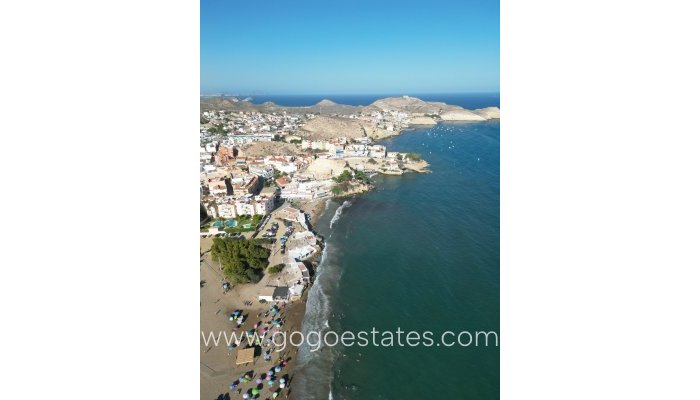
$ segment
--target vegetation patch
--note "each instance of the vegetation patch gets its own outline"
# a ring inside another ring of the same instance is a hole
[[[262,246],[260,241],[256,240],[251,240],[228,238],[214,238],[211,249],[212,259],[221,264],[225,277],[230,281],[234,283],[258,283],[263,276],[263,272],[268,263],[269,250]]]
[[[406,154],[406,158],[411,161],[419,161],[421,160],[421,156],[419,153],[411,152]]]
[[[267,271],[271,274],[275,274],[280,273],[283,269],[285,265],[286,264],[281,263],[274,266],[270,266]]]

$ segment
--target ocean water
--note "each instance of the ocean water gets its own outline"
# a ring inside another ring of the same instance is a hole
[[[271,101],[278,105],[287,106],[310,106],[315,104],[324,99],[329,99],[337,103],[357,106],[360,105],[368,105],[379,99],[388,97],[405,95],[403,93],[399,94],[359,95],[256,95],[250,96],[253,103],[258,104]],[[492,106],[500,106],[500,97],[499,93],[469,93],[467,94],[405,94],[427,101],[438,101],[445,102],[449,104],[461,106],[468,109],[481,108]]]
[[[316,282],[310,292],[303,330],[370,332],[374,328],[379,331],[432,331],[436,344],[444,331],[494,331],[499,333],[499,168],[500,121],[480,123],[443,123],[434,127],[417,129],[383,141],[390,150],[419,152],[431,165],[433,173],[373,177],[377,190],[346,201],[328,201],[327,210],[317,224],[317,229],[327,240]],[[499,349],[492,344],[488,347],[398,346],[395,338],[394,347],[328,347],[312,354],[308,346],[300,348],[298,369],[292,388],[301,399],[413,399],[442,398],[489,400],[499,398]]]

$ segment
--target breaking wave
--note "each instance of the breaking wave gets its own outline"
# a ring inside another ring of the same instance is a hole
[[[340,218],[342,214],[342,210],[350,206],[352,202],[346,201],[338,207],[336,203],[330,203],[329,207],[335,213],[329,214],[322,220],[323,224],[318,231],[326,238],[318,265],[314,282],[310,289],[307,300],[305,316],[302,325],[302,332],[305,336],[311,331],[325,332],[331,329],[333,298],[338,286],[339,279],[341,275],[340,262],[342,255],[342,247],[331,239],[331,229]],[[340,350],[333,347],[322,347],[320,351],[312,352],[306,342],[299,348],[296,373],[298,385],[297,389],[302,398],[323,398],[327,396],[332,399],[333,371],[333,366]],[[328,218],[332,216],[330,223]],[[333,206],[338,208],[333,210]]]
[[[346,200],[347,201],[344,201],[342,205],[337,209],[336,210],[334,215],[330,222],[330,228],[332,228],[335,223],[340,217],[342,215],[343,209],[350,207],[352,204],[351,202]]]

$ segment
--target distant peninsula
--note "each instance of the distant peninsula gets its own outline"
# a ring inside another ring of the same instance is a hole
[[[315,118],[309,118],[295,134],[302,138],[315,139],[330,139],[338,137],[356,138],[365,137],[380,139],[399,134],[404,130],[414,126],[434,125],[441,121],[458,122],[474,122],[500,119],[500,109],[496,106],[479,109],[469,110],[462,107],[441,102],[431,102],[408,96],[389,97],[377,100],[366,106],[356,106],[339,104],[327,99],[322,100],[315,105],[295,107],[277,105],[270,101],[260,104],[254,104],[250,98],[240,99],[228,96],[200,96],[200,112],[220,111],[239,112],[314,114]],[[357,117],[359,115],[372,115],[373,112],[392,113],[400,116],[401,123],[391,123],[383,124]]]

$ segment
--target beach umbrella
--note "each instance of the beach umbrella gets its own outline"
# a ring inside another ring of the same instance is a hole
[[[256,379],[256,384],[261,384],[263,381],[263,379],[259,378]]]
[[[280,388],[284,389],[285,388],[285,384],[284,382],[280,382]]]
[[[249,399],[250,397],[251,396],[247,393],[244,393],[243,395],[243,399]]]
[[[275,372],[280,372],[281,370],[282,369],[278,366],[277,365],[274,369]]]
[[[254,396],[259,394],[260,392],[260,390],[256,388],[253,388],[251,391],[251,392]]]
[[[280,392],[275,392],[272,394],[272,398],[274,399],[278,397],[279,393]]]
[[[275,382],[272,378],[271,380],[268,381],[268,385],[271,386],[273,386]]]
[[[281,378],[280,379],[281,384],[282,383],[286,383],[286,379],[283,377]]]

